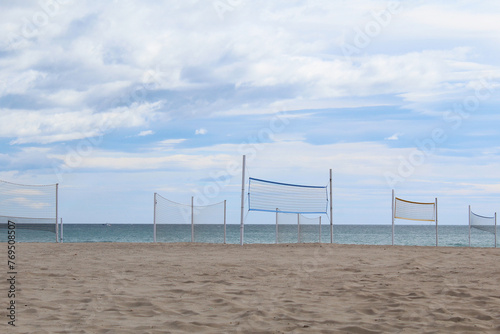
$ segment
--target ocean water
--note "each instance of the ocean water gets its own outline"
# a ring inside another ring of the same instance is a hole
[[[150,243],[154,241],[154,228],[152,224],[63,224],[62,242],[79,243],[102,242],[127,242]],[[321,232],[319,225],[300,225],[300,230],[297,225],[280,225],[276,234],[276,225],[244,225],[244,244],[251,244],[261,243],[265,244],[280,243],[330,243],[330,225],[321,225]],[[191,225],[183,224],[157,225],[156,238],[157,242],[189,242],[212,243],[224,243],[224,226],[215,224],[197,225],[192,229]],[[392,241],[392,225],[356,225],[333,225],[333,242],[339,244],[391,245]],[[427,225],[396,225],[394,241],[396,245],[434,246],[436,242],[436,235],[435,226]],[[447,225],[438,227],[438,246],[469,247],[469,226],[453,226]],[[56,237],[55,233],[44,230],[36,230],[16,228],[16,242],[55,242]],[[494,247],[495,241],[494,234],[481,230],[471,229],[471,247]],[[228,225],[225,230],[225,242],[229,244],[240,244],[240,225]],[[4,236],[2,241],[7,241],[7,234],[2,232]]]

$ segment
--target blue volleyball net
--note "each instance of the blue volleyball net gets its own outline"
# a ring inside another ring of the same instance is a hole
[[[249,211],[279,212],[284,213],[307,214],[327,214],[328,206],[328,199],[327,186],[313,186],[282,183],[253,178],[249,178],[249,184],[248,201]]]

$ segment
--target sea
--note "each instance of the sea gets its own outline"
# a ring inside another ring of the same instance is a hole
[[[305,243],[363,244],[368,245],[392,245],[392,225],[364,225],[360,224],[344,225],[333,225],[333,236],[331,240],[330,225],[279,225],[277,230],[276,225],[254,224],[244,225],[243,244]],[[64,224],[62,229],[59,233],[60,242],[71,243],[117,242],[151,243],[155,241],[154,224]],[[184,242],[240,244],[240,225],[230,224],[226,225],[208,224],[202,225],[176,224],[168,225],[157,225],[156,232],[156,242],[165,243]],[[436,246],[436,227],[431,225],[396,225],[394,232],[394,245],[431,246]],[[438,246],[457,247],[469,247],[469,226],[459,225],[443,225],[438,227]],[[55,231],[24,229],[20,224],[16,229],[16,242],[56,242],[56,236]],[[472,229],[470,235],[470,246],[475,247],[495,247],[495,234],[481,230]],[[6,242],[7,234],[2,233]]]

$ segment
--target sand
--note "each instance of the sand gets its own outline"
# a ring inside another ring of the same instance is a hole
[[[8,282],[4,278],[0,287],[1,316],[0,333],[393,333],[500,333],[500,249],[338,245],[244,245],[162,244],[89,243],[85,244],[17,244],[16,307],[16,328],[7,325]],[[5,261],[0,269],[6,277],[7,245],[3,243]]]

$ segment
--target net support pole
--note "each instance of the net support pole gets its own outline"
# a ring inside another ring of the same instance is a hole
[[[226,244],[226,200],[224,200],[224,244]]]
[[[496,211],[494,216],[495,218],[495,249],[497,246],[497,216]]]
[[[242,183],[241,202],[241,206],[240,227],[240,245],[243,245],[244,229],[244,200],[245,180],[245,167],[246,157],[247,156],[243,155],[242,162]]]
[[[323,217],[319,216],[319,243],[321,243],[321,218]]]
[[[192,196],[191,199],[191,242],[194,242],[194,196]]]
[[[156,235],[157,230],[156,229],[156,223],[157,205],[157,193],[154,193],[154,209],[153,226],[153,241],[155,244],[157,240]]]
[[[436,248],[438,245],[438,205],[437,198],[435,198],[435,217],[436,233]]]
[[[330,169],[330,177],[329,181],[330,187],[330,243],[333,243],[333,207],[332,188],[332,169]]]
[[[58,183],[56,183],[56,191],[55,195],[56,199],[55,212],[56,230],[56,243],[60,242],[59,241],[59,234],[58,229],[59,231],[58,220]]]
[[[300,232],[300,214],[297,214],[297,221],[298,237],[298,241],[299,245],[301,243]]]
[[[395,215],[394,208],[395,204],[394,197],[394,189],[392,189],[392,211],[391,216],[392,222],[392,245],[394,245],[394,219]]]
[[[468,213],[469,229],[469,247],[471,247],[471,207],[469,204],[468,209]]]
[[[278,223],[278,208],[276,208],[276,221],[275,238],[275,244],[278,244],[279,226]]]

